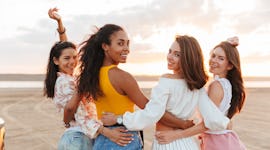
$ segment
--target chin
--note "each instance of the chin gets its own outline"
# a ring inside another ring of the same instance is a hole
[[[122,60],[122,61],[119,62],[121,63],[126,63],[126,60]]]

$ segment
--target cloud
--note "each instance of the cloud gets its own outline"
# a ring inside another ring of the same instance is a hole
[[[241,62],[244,63],[248,64],[257,63],[263,63],[261,64],[269,62],[270,57],[270,53],[268,54],[257,53],[259,52],[255,53],[242,57],[241,58]]]
[[[114,23],[123,26],[127,31],[131,38],[131,51],[127,62],[134,63],[148,63],[166,60],[166,52],[157,52],[153,53],[152,51],[159,42],[164,42],[163,40],[156,40],[156,36],[160,36],[159,32],[166,28],[173,28],[177,25],[181,31],[183,26],[193,27],[199,31],[206,33],[205,36],[211,36],[213,32],[216,32],[226,27],[230,31],[234,30],[235,32],[243,37],[250,37],[249,41],[254,41],[257,45],[245,47],[245,50],[249,48],[254,51],[257,46],[267,46],[268,40],[264,39],[265,43],[258,43],[260,37],[256,34],[262,34],[267,35],[270,31],[270,8],[269,10],[270,1],[266,0],[255,1],[255,9],[248,12],[247,11],[234,14],[224,14],[222,8],[218,8],[213,1],[197,0],[156,0],[140,5],[127,5],[118,9],[113,9],[109,12],[97,15],[97,13],[77,14],[72,12],[78,6],[74,6],[72,10],[66,9],[64,11],[71,11],[69,15],[63,17],[63,21],[66,28],[69,40],[78,43],[82,42],[84,38],[88,36],[92,31],[94,25],[100,27],[107,23]],[[0,56],[1,65],[10,66],[5,68],[15,67],[18,64],[30,67],[38,66],[45,66],[50,48],[54,42],[58,40],[58,35],[56,31],[57,26],[55,21],[49,19],[47,15],[47,10],[44,12],[44,8],[49,6],[44,4],[43,8],[35,8],[39,15],[31,19],[32,26],[25,26],[24,18],[18,18],[21,23],[16,29],[16,36],[0,39],[1,49],[4,49],[3,55]],[[269,55],[252,55],[243,57],[243,62],[264,62],[270,58]],[[33,10],[23,13],[19,16],[27,16],[26,20],[32,17]],[[131,37],[141,37],[142,40],[136,41]],[[253,40],[253,33],[259,39]],[[170,35],[161,34],[171,39]],[[156,41],[151,43],[153,36]],[[45,16],[39,17],[41,13]],[[162,50],[167,48],[162,46]],[[83,8],[85,13],[87,9]],[[37,22],[33,21],[38,18]],[[198,32],[196,31],[192,30],[192,32]],[[41,12],[39,9],[43,9]],[[189,29],[187,32],[191,32]],[[11,33],[7,31],[6,33]],[[100,7],[101,5],[96,6]]]
[[[131,51],[128,57],[128,63],[135,63],[140,64],[156,62],[164,61],[165,63],[167,60],[166,55],[167,55],[166,53],[156,52],[155,53],[151,52],[141,52],[143,51],[137,52]]]
[[[236,24],[234,26],[235,30],[239,33],[241,34],[245,34],[250,33],[261,27],[266,25],[269,26],[270,26],[270,9],[268,10],[263,11],[257,10],[252,12],[246,13],[244,13],[236,17],[231,16],[231,20],[235,20],[236,22]],[[268,32],[270,32],[270,29],[268,29]]]
[[[188,1],[180,0],[169,0],[165,1],[161,0],[157,0],[159,1],[154,1],[146,6],[136,6],[124,8],[116,11],[113,11],[107,14],[99,15],[85,15],[79,16],[75,15],[66,23],[76,25],[75,28],[83,28],[87,27],[92,24],[102,25],[108,23],[113,23],[121,25],[128,29],[128,33],[132,36],[139,35],[143,38],[147,38],[151,36],[155,32],[154,28],[161,28],[165,27],[172,26],[178,23],[188,24],[192,24],[193,22],[198,23],[198,27],[206,22],[204,20],[198,21],[198,17],[205,18],[203,17],[208,17],[208,19],[216,20],[217,16],[213,15],[206,15],[208,14],[203,15],[201,5],[203,4],[203,0],[192,0]],[[211,21],[208,23],[211,24]]]

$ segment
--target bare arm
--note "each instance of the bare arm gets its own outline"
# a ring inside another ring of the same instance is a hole
[[[81,99],[77,93],[75,93],[72,97],[70,101],[67,101],[69,102],[65,105],[64,112],[63,120],[65,124],[70,124],[68,123],[72,120],[74,120],[74,114],[75,114],[79,104],[80,100]]]
[[[160,144],[166,144],[171,143],[171,142],[180,138],[184,138],[192,136],[203,132],[207,130],[207,127],[206,129],[203,122],[199,124],[188,129],[182,130],[176,130],[162,131],[156,132],[155,136],[159,143]]]
[[[180,119],[176,117],[172,114],[166,111],[165,113],[159,121],[159,123],[163,123],[162,124],[167,126],[169,127],[182,129],[186,129],[191,127],[195,125],[194,124],[192,120],[186,120]]]
[[[66,31],[65,27],[63,25],[61,17],[57,12],[59,10],[56,8],[51,8],[53,9],[49,9],[48,14],[50,18],[56,20],[58,25],[57,32],[58,30],[59,36],[59,40],[62,41],[67,41],[67,36],[65,31]]]
[[[135,78],[128,73],[126,72],[121,72],[122,76],[121,78],[122,82],[120,80],[119,83],[120,87],[123,91],[125,95],[126,94],[139,108],[143,109],[148,102],[148,100],[142,92],[139,87],[137,81],[134,79]]]
[[[208,94],[209,98],[213,101],[216,106],[219,107],[220,104],[224,96],[224,94],[223,89],[221,85],[218,81],[216,81],[212,82],[209,86],[208,90]]]

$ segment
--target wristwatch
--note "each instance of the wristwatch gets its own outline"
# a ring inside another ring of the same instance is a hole
[[[123,123],[123,116],[121,115],[119,115],[116,120],[117,124],[122,125]]]

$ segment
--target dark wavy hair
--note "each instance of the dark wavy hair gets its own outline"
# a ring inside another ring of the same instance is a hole
[[[188,87],[190,90],[199,89],[203,87],[206,83],[208,79],[208,76],[205,70],[203,54],[200,46],[198,42],[195,38],[190,36],[185,35],[183,36],[176,36],[176,41],[178,42],[180,49],[181,54],[180,55],[180,63],[184,78],[187,83]]]
[[[53,98],[54,96],[54,87],[56,82],[57,76],[57,72],[59,72],[59,70],[58,65],[54,64],[53,58],[54,60],[54,58],[59,59],[59,58],[61,55],[63,50],[67,48],[72,48],[75,50],[76,50],[76,46],[72,43],[67,41],[59,41],[61,42],[56,42],[52,47],[50,51],[48,62],[47,66],[45,79],[44,82],[44,96],[46,96],[49,98]]]
[[[236,47],[236,45],[233,45],[226,41],[221,42],[221,43],[214,47],[214,49],[219,47],[223,49],[229,62],[233,67],[231,70],[229,70],[226,77],[230,82],[232,86],[232,92],[231,107],[229,108],[228,115],[227,113],[228,118],[232,118],[235,114],[240,112],[244,104],[246,95],[243,83],[243,80],[241,71],[240,58],[239,53]]]
[[[111,24],[107,24],[102,27],[94,34],[89,37],[90,38],[81,44],[82,45],[83,45],[80,50],[79,55],[81,56],[80,61],[79,74],[77,79],[78,83],[78,91],[79,95],[88,97],[92,96],[95,100],[100,96],[104,95],[101,89],[100,88],[99,78],[100,68],[102,67],[105,56],[104,49],[102,48],[102,44],[104,43],[110,45],[111,43],[111,35],[118,31],[123,31],[123,28],[117,25]]]

